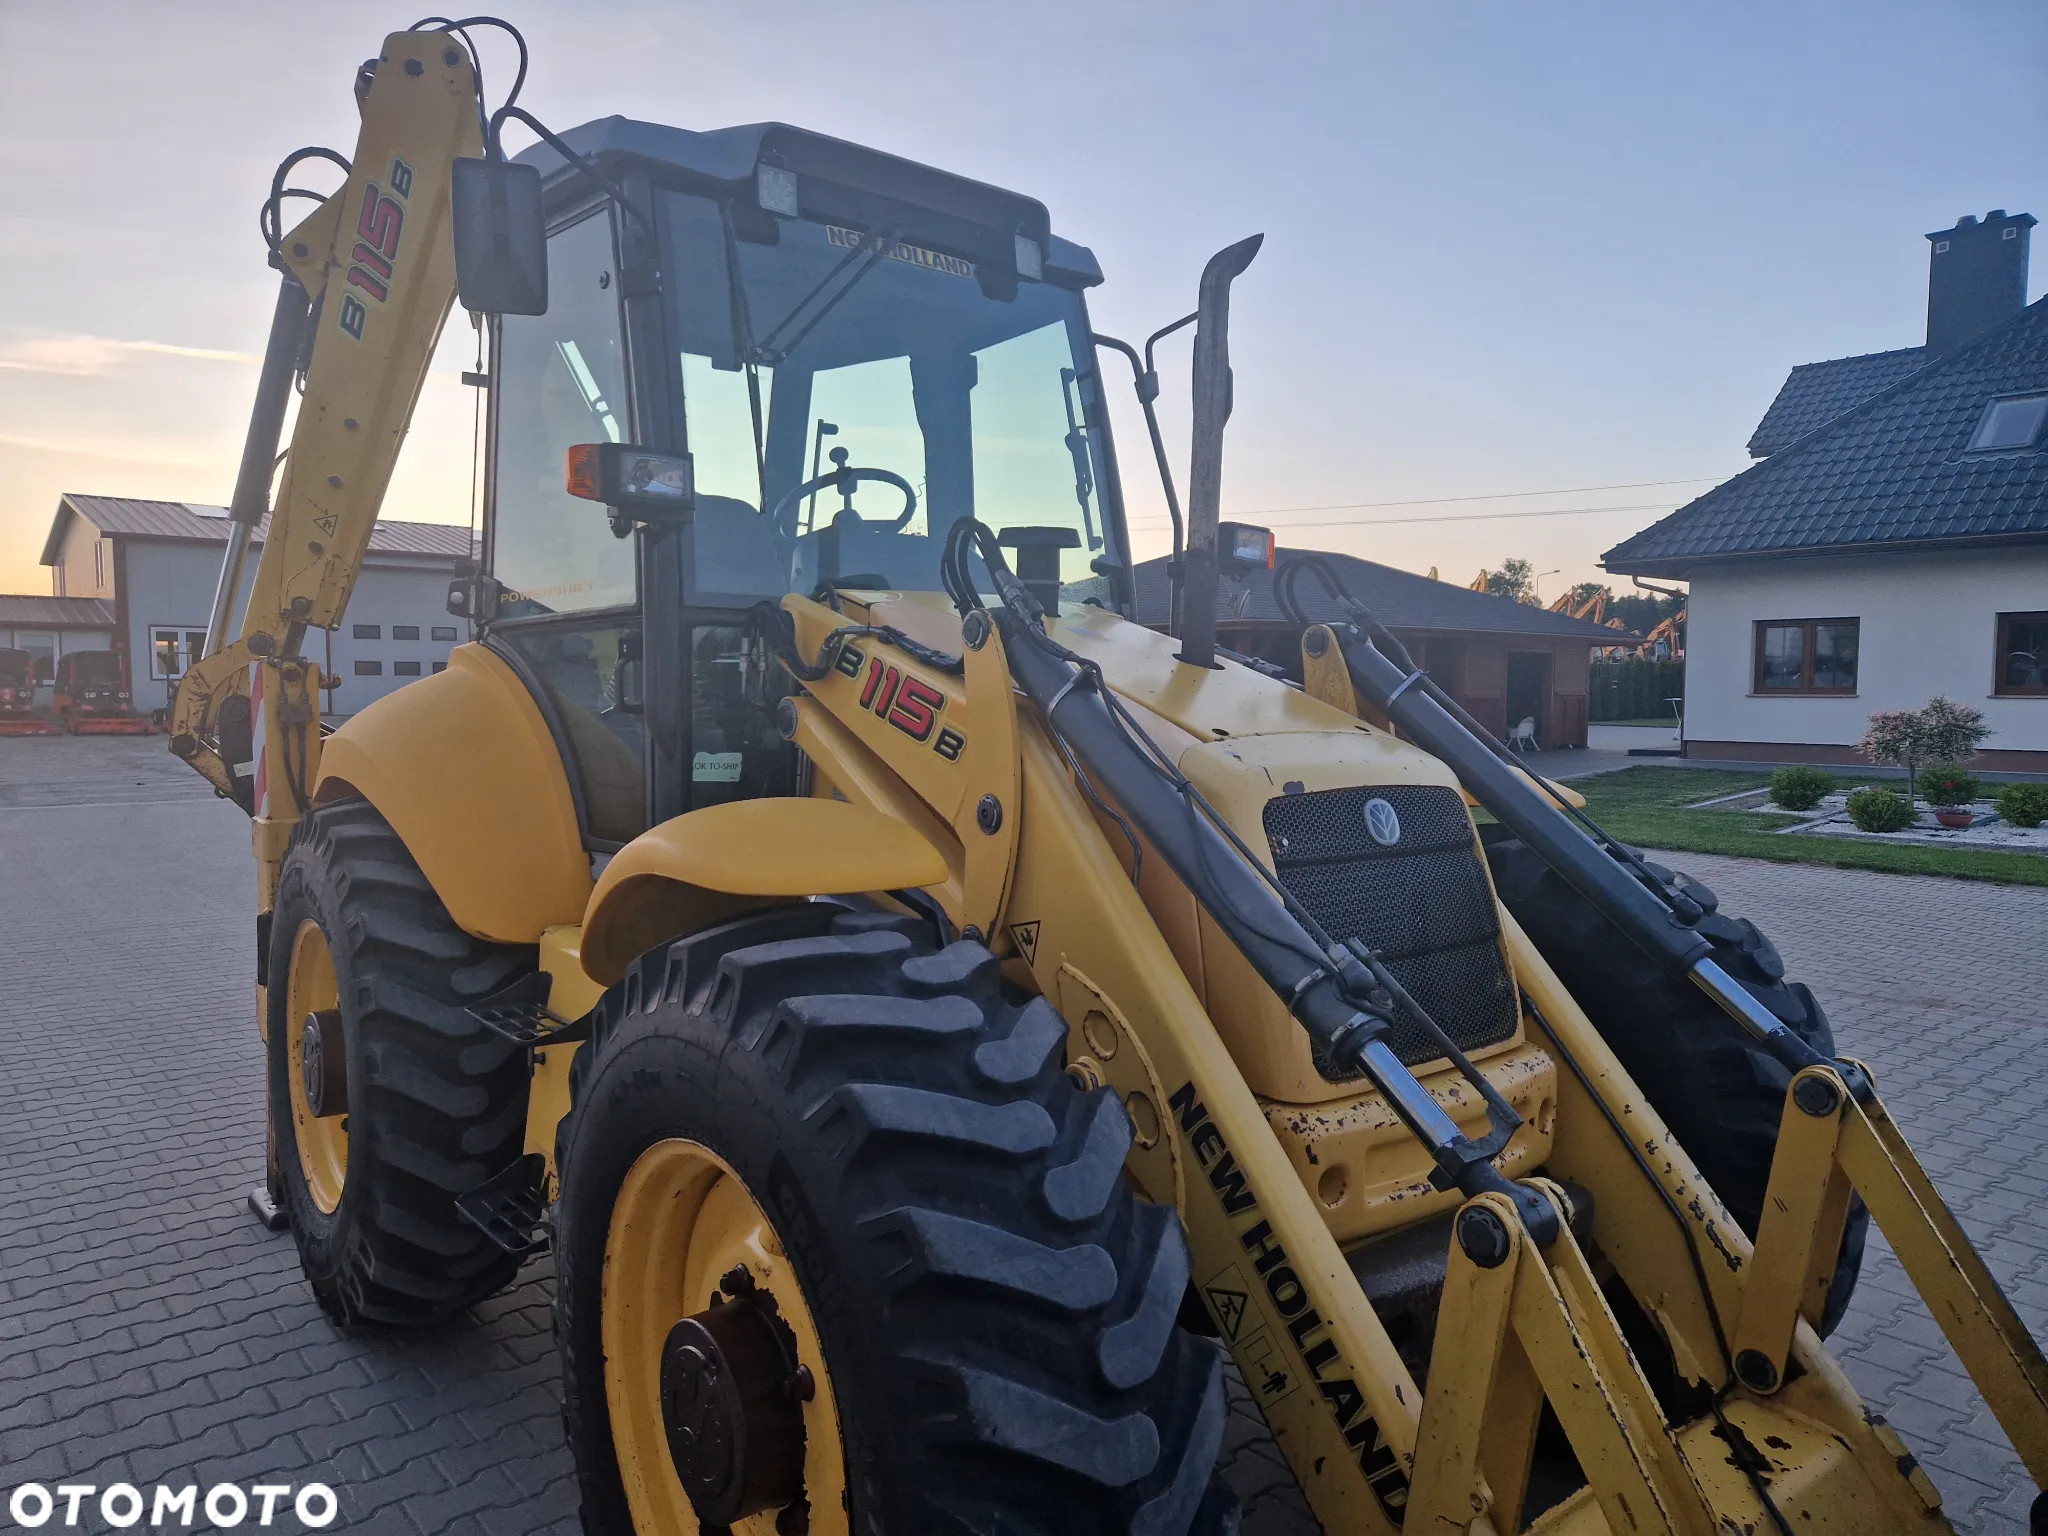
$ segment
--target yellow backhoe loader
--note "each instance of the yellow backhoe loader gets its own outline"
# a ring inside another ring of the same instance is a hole
[[[1223,1533],[1235,1506],[1216,1475],[1230,1357],[1328,1532],[1935,1532],[1948,1527],[1927,1478],[1822,1343],[1874,1218],[2035,1477],[2048,1475],[2043,1359],[1888,1118],[1869,1076],[1752,926],[1582,820],[1567,792],[1528,777],[1313,563],[1281,573],[1305,630],[1300,673],[1219,652],[1218,573],[1272,561],[1272,538],[1219,520],[1230,282],[1252,262],[1256,238],[1211,259],[1193,322],[1194,447],[1184,537],[1176,523],[1176,634],[1134,623],[1132,569],[1099,359],[1128,358],[1164,472],[1151,348],[1095,335],[1085,294],[1102,279],[1033,199],[845,142],[774,123],[712,133],[609,118],[557,136],[515,105],[487,106],[471,41],[488,19],[391,34],[357,79],[362,134],[351,157],[302,150],[270,190],[264,225],[281,279],[207,652],[178,690],[172,748],[251,814],[256,868],[257,1016],[267,1052],[270,1183],[256,1203],[290,1224],[310,1287],[347,1324],[425,1324],[459,1313],[551,1246],[566,1421],[592,1536],[673,1532]],[[323,730],[307,634],[339,623],[435,343],[458,290],[489,338],[483,540],[449,601],[475,627],[445,670]],[[294,162],[321,153],[347,176],[295,229],[281,218]],[[252,536],[272,516],[244,613],[235,612]],[[272,508],[270,479],[295,383],[302,394]],[[542,141],[515,160],[499,147],[508,120]]]

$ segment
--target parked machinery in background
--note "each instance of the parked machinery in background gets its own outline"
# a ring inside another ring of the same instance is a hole
[[[0,647],[0,734],[13,736],[50,734],[54,727],[35,710],[36,684],[34,654],[26,650]]]
[[[150,719],[136,712],[124,656],[110,649],[70,652],[57,659],[51,711],[65,734],[143,735],[151,733]]]

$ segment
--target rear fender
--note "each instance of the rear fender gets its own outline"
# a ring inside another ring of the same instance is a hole
[[[318,803],[351,797],[366,799],[391,824],[461,929],[492,942],[536,944],[546,929],[580,921],[593,883],[569,781],[556,742],[527,688],[507,664],[479,644],[456,647],[446,670],[407,685],[358,712],[324,742],[313,799]]]

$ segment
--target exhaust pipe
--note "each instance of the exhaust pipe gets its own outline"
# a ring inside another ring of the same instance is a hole
[[[1180,662],[1214,669],[1222,449],[1223,432],[1232,408],[1232,381],[1227,342],[1230,283],[1250,265],[1263,243],[1263,233],[1224,248],[1209,259],[1200,280],[1193,371],[1193,417],[1186,553],[1184,559]]]

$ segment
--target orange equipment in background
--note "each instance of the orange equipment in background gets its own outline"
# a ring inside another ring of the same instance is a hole
[[[68,653],[57,661],[52,708],[65,734],[149,734],[152,726],[146,717],[134,713],[124,657],[110,649]]]

